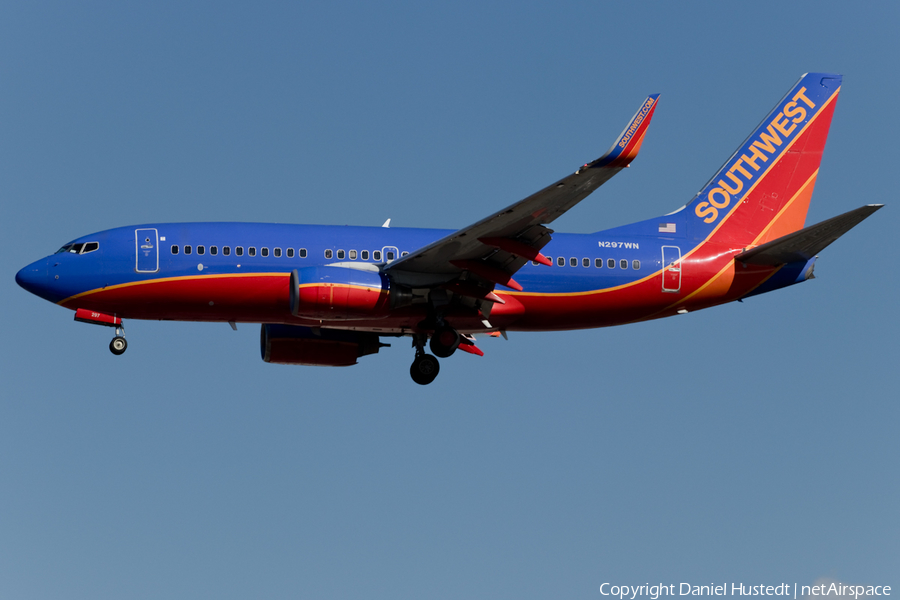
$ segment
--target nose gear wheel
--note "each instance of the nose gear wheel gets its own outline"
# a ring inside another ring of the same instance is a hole
[[[115,330],[116,336],[110,341],[109,348],[112,353],[117,356],[123,354],[127,348],[127,342],[124,336],[124,325],[118,325]]]
[[[109,345],[110,351],[115,355],[121,355],[126,351],[127,347],[127,342],[125,338],[120,336],[115,336],[111,341]]]

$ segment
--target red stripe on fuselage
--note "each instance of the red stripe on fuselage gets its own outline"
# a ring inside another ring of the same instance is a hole
[[[84,308],[106,312],[114,311],[126,318],[200,321],[261,320],[240,318],[246,316],[275,318],[272,322],[279,322],[286,314],[290,319],[289,300],[289,274],[266,274],[215,275],[156,279],[95,290],[61,301],[60,305],[70,308]]]
[[[152,280],[135,284],[96,290],[59,303],[69,309],[82,308],[104,312],[114,312],[125,318],[155,320],[263,322],[313,326],[326,324],[366,329],[412,331],[427,315],[424,307],[409,307],[394,311],[387,318],[323,321],[292,317],[289,307],[289,274],[255,276],[205,276]],[[662,274],[658,273],[637,284],[612,290],[578,294],[504,294],[508,304],[495,306],[489,318],[493,327],[517,330],[540,330],[600,327],[674,314],[678,307],[660,314],[672,301],[701,286],[716,275],[709,261],[695,260],[683,266],[682,294],[662,293]],[[727,291],[727,297],[740,297],[762,283],[774,270],[770,268],[753,267],[740,272]],[[483,331],[482,315],[473,310],[459,309],[447,315],[447,320],[463,331]],[[721,299],[706,305],[728,301]]]
[[[696,254],[682,264],[681,289],[675,293],[662,291],[663,277],[662,271],[636,284],[605,292],[601,290],[582,294],[515,294],[515,298],[525,307],[523,316],[507,329],[513,330],[549,330],[591,328],[617,325],[674,315],[681,309],[693,311],[738,299],[758,287],[776,272],[777,268],[756,266],[734,269],[734,252],[730,248],[722,247],[717,255],[713,255],[713,249],[710,245],[703,254]],[[714,288],[709,295],[697,296],[708,288]],[[723,273],[723,261],[727,267]]]

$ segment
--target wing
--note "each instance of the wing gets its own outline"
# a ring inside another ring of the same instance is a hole
[[[496,302],[501,300],[490,292],[496,284],[522,290],[512,277],[528,260],[551,264],[539,251],[551,240],[552,229],[545,227],[590,194],[631,162],[637,155],[660,95],[656,94],[647,98],[608,152],[598,159],[584,165],[574,173],[514,204],[391,263],[385,270],[394,282],[412,287],[444,287],[457,294]]]

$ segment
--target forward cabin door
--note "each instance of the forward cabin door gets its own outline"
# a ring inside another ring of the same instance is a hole
[[[681,283],[681,255],[680,248],[676,246],[662,246],[663,271],[662,292],[676,293],[680,291]]]
[[[137,229],[135,232],[136,256],[136,271],[140,273],[151,273],[159,271],[158,234],[156,229]]]

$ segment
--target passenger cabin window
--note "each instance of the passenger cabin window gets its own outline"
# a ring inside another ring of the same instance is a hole
[[[611,269],[614,269],[615,267],[615,259],[610,258],[610,259],[607,260],[607,267]]]
[[[236,256],[242,256],[243,254],[243,247],[239,246],[238,245],[235,249],[235,252]]]
[[[373,251],[373,260],[377,261],[381,261],[381,251],[375,250],[377,251]]]
[[[603,259],[601,258],[596,258],[595,261],[595,267],[598,268],[602,268],[603,264]]]
[[[286,249],[286,256],[289,258],[293,258],[294,256],[294,250],[293,248],[290,248]]]
[[[638,260],[633,260],[632,263],[632,268],[635,270],[639,270],[640,268],[640,261]]]
[[[590,259],[588,258],[583,258],[582,261],[582,266],[585,267],[590,267]]]
[[[192,247],[189,245],[185,245],[184,248],[184,254],[189,255],[192,253]]]
[[[564,267],[566,262],[564,257],[561,256],[557,258],[557,265],[561,267]]]
[[[392,251],[388,251],[386,254],[386,260],[389,261],[393,261],[395,258],[395,253]]]
[[[218,247],[216,246],[210,246],[210,254],[213,255],[217,255],[218,253]]]
[[[367,250],[362,250],[361,253],[361,259],[364,260],[368,260],[369,258],[369,251]]]
[[[331,249],[327,249],[324,251],[324,255],[326,259],[332,259],[333,255],[333,251]]]
[[[400,255],[402,257],[406,256],[410,253],[407,251],[402,251]]]
[[[179,246],[177,245],[172,245],[171,248],[171,252],[173,255],[177,255],[179,252]]]
[[[256,256],[256,248],[254,247],[248,247],[248,255],[252,257],[255,256]]]
[[[227,256],[230,255],[230,248],[229,246],[225,246],[222,250],[223,250],[223,255]]]
[[[299,257],[302,258],[306,258],[307,256],[307,249],[303,248],[300,248],[299,251]]]
[[[197,248],[197,253],[198,255],[202,255],[205,254],[205,247],[202,245],[198,245]]]
[[[352,249],[349,252],[349,258],[352,260],[356,260],[357,258],[357,251]]]
[[[570,266],[573,267],[577,267],[578,263],[578,259],[574,257],[571,257],[570,260]]]
[[[263,247],[262,249],[261,247],[261,256],[264,257],[268,257],[269,253],[269,249],[267,247]]]
[[[339,249],[338,251],[337,249],[337,257],[339,260],[343,260],[345,257],[345,252],[343,249]]]
[[[620,268],[623,269],[627,269],[628,267],[628,263],[627,259],[621,259],[620,262]]]
[[[282,252],[281,248],[274,248],[273,253],[274,257],[280,257],[282,256]]]

